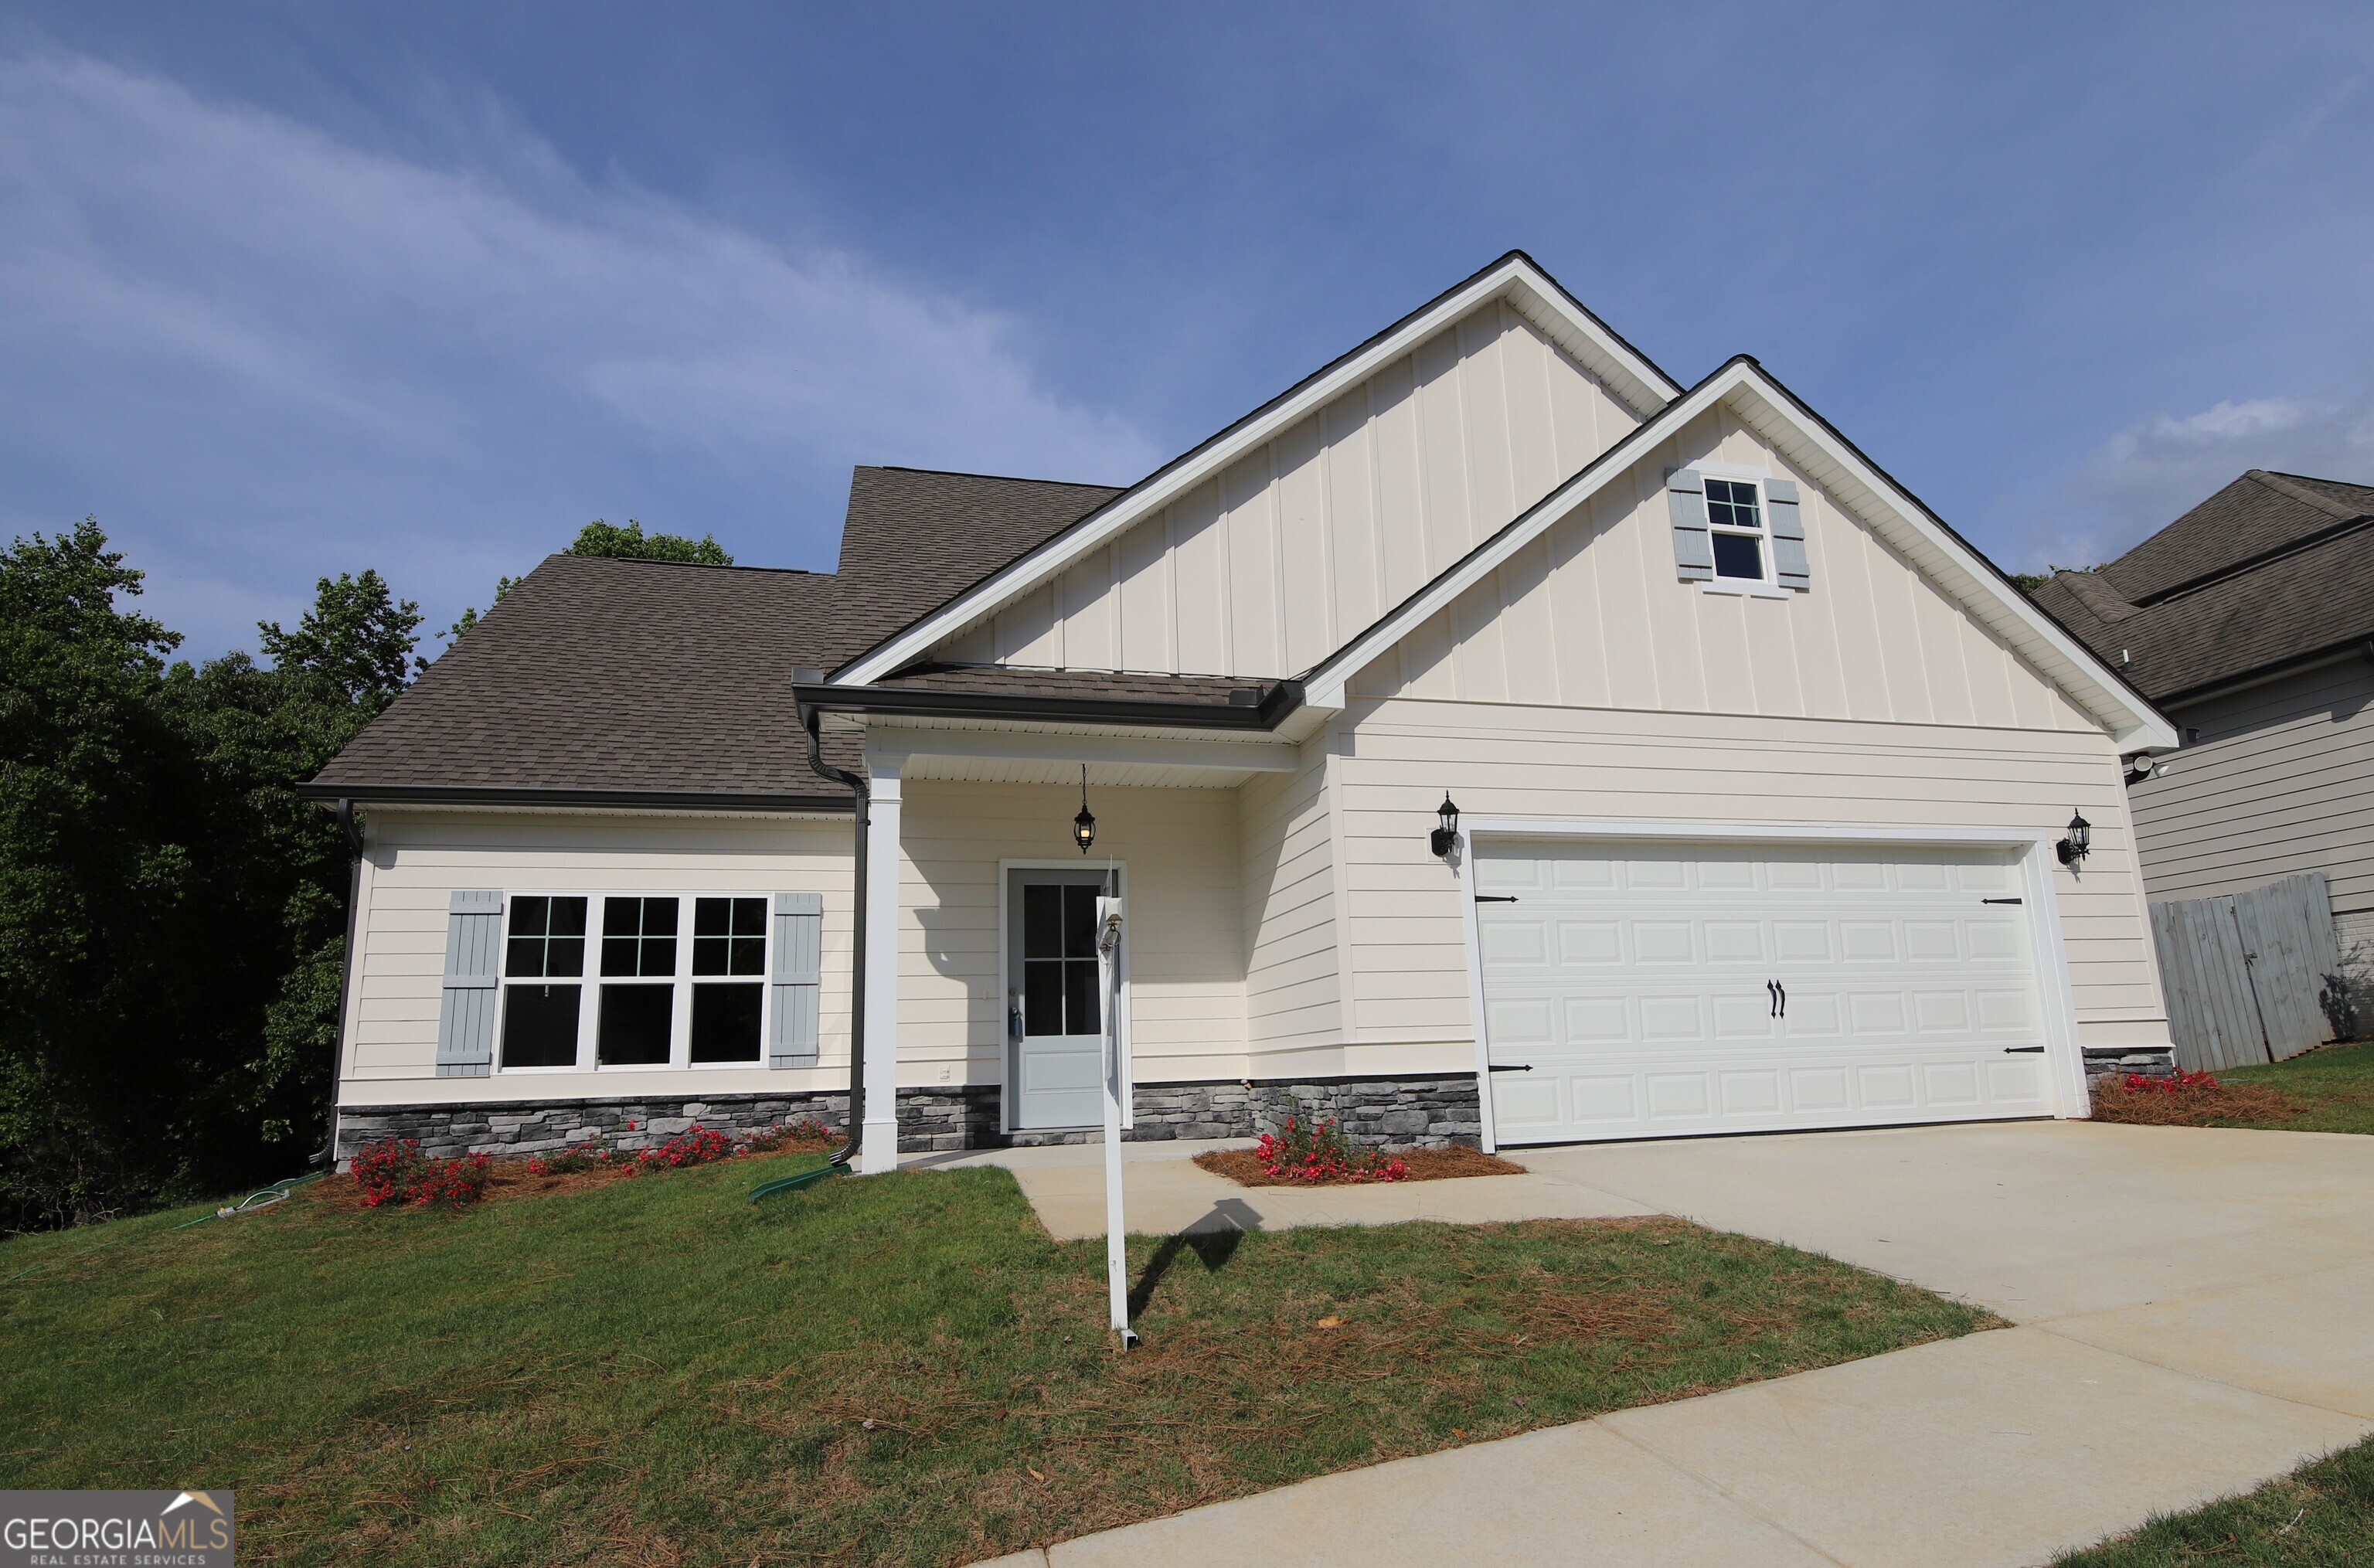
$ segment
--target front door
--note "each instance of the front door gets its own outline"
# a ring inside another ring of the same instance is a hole
[[[1095,948],[1096,899],[1107,890],[1107,873],[1099,870],[1015,870],[1010,873],[1007,996],[1012,1127],[1019,1131],[1095,1127],[1101,1123],[1100,1081],[1104,1024]]]

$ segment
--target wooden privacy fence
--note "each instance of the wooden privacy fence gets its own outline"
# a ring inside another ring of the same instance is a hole
[[[2150,903],[2150,914],[2178,1064],[2184,1070],[2208,1070],[2285,1059],[2336,1037],[2330,1010],[2348,1003],[2324,874],[2311,871],[2232,895]]]

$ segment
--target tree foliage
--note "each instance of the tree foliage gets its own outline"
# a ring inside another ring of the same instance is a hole
[[[682,536],[664,534],[645,535],[640,523],[632,518],[623,528],[597,519],[586,525],[563,553],[575,556],[648,560],[711,566],[732,566],[734,560],[709,534],[696,541]]]
[[[89,519],[54,538],[20,539],[0,554],[0,1227],[52,1226],[290,1173],[324,1138],[343,953],[349,855],[334,818],[293,792],[402,690],[420,616],[373,572],[320,580],[315,602],[293,631],[259,627],[271,668],[239,652],[198,665],[168,661],[179,636],[128,607],[143,580]]]

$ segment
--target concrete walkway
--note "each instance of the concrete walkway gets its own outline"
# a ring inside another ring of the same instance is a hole
[[[1666,1212],[1808,1248],[1984,1304],[2018,1326],[1696,1398],[1331,1476],[1012,1558],[1016,1564],[1148,1568],[1275,1555],[1389,1567],[1469,1559],[1501,1564],[1829,1564],[2020,1568],[2169,1512],[2248,1488],[2374,1430],[2374,1138],[2023,1122],[2018,1124],[1521,1150],[1532,1176],[1492,1180],[1572,1187],[1571,1213]],[[1128,1172],[1176,1213],[1200,1194],[1149,1158]],[[1262,1188],[1244,1195],[1268,1223],[1362,1221],[1295,1220]],[[1076,1190],[1045,1179],[1040,1212],[1064,1216]],[[1555,1201],[1530,1186],[1513,1197],[1506,1219]]]

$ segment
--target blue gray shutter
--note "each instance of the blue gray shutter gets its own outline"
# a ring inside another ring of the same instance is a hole
[[[503,894],[493,891],[456,891],[451,896],[436,1069],[439,1077],[487,1076],[490,1073],[498,1010]]]
[[[1810,571],[1799,503],[1799,489],[1792,480],[1774,478],[1765,481],[1764,489],[1777,581],[1780,586],[1797,591],[1810,591]]]
[[[1702,476],[1692,468],[1669,471],[1666,482],[1678,578],[1686,581],[1706,581],[1714,578],[1714,566]]]
[[[774,896],[773,1025],[769,1061],[771,1067],[814,1067],[818,1059],[822,907],[820,893],[785,892]]]

